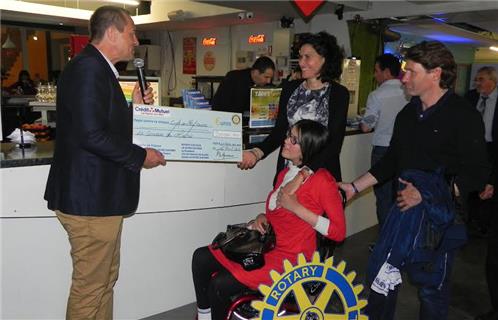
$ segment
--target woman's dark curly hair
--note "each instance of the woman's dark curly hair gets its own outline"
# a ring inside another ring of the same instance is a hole
[[[298,141],[301,149],[302,157],[302,161],[300,166],[309,165],[315,155],[319,153],[324,148],[327,143],[328,137],[328,129],[324,126],[318,122],[312,120],[304,119],[294,124],[293,127],[297,129],[298,135]]]
[[[319,79],[323,82],[330,82],[339,79],[342,73],[342,65],[344,57],[344,51],[337,43],[337,39],[332,35],[324,31],[314,34],[305,34],[299,39],[298,48],[300,48],[304,45],[309,43],[319,55],[325,58],[325,61],[320,71]]]

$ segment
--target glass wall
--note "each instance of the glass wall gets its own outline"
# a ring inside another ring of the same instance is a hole
[[[56,83],[58,77],[70,58],[70,36],[76,33],[76,28],[51,26],[2,21],[1,30],[1,62],[2,78],[1,113],[1,140],[6,138],[14,129],[24,124],[30,124],[41,117],[40,113],[29,108],[29,101],[34,99],[39,83],[44,84],[49,82]],[[29,74],[29,80],[26,76],[26,70]],[[19,81],[22,75],[24,81]],[[82,34],[85,31],[79,30]]]
[[[21,32],[21,28],[15,27],[11,27],[2,25],[1,30],[2,47],[1,52],[2,87],[3,88],[10,87],[16,82],[19,71],[23,69],[23,44]]]
[[[18,77],[21,70],[27,70],[32,80],[37,84],[40,82],[55,82],[61,71],[70,58],[70,36],[72,32],[66,31],[55,31],[44,29],[19,26],[1,25],[1,31],[2,47],[1,51],[2,87],[12,94],[12,86],[18,81]]]

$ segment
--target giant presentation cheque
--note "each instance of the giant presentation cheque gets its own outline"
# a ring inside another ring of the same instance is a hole
[[[162,152],[167,160],[237,162],[241,161],[242,151],[242,119],[240,113],[233,113],[159,106],[143,105],[133,105],[133,142],[143,147],[154,148]]]

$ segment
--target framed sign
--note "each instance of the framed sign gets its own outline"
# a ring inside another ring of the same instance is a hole
[[[249,128],[258,128],[273,127],[276,121],[278,113],[278,105],[282,88],[252,88],[250,95],[250,111]]]
[[[183,74],[195,74],[197,73],[196,68],[196,38],[194,37],[183,38]]]
[[[210,71],[211,71],[215,68],[216,64],[216,58],[213,52],[211,51],[206,51],[203,58],[203,63],[205,70]]]
[[[361,60],[354,58],[348,58],[343,60],[343,71],[341,77],[340,83],[348,89],[350,96],[348,111],[348,117],[354,117],[359,113],[358,106],[359,89],[360,81],[360,76]]]

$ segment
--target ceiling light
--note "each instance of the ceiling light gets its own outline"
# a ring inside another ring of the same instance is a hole
[[[498,52],[498,47],[494,46],[490,46],[489,48],[490,50]]]
[[[10,34],[7,34],[7,36],[6,40],[2,45],[2,49],[15,49],[16,47],[15,43],[10,39]]]
[[[108,2],[118,3],[128,5],[134,6],[138,6],[139,5],[139,1],[133,0],[108,0]]]

